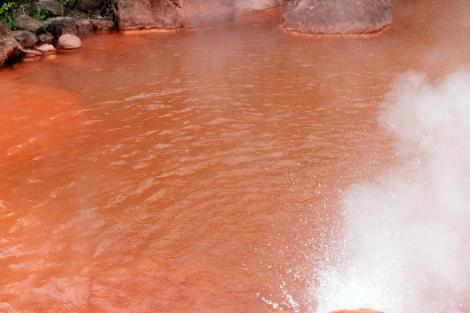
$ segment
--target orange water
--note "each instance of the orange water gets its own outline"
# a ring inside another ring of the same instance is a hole
[[[436,78],[470,62],[470,14],[464,1],[396,1],[396,23],[380,36],[371,38],[321,39],[289,34],[277,27],[279,17],[276,11],[242,18],[231,24],[201,30],[170,33],[118,34],[86,38],[82,51],[18,65],[0,72],[0,312],[131,312],[135,313],[206,312],[271,312],[278,306],[292,312],[310,312],[316,302],[305,292],[315,280],[314,272],[330,242],[338,236],[338,207],[344,187],[380,173],[393,159],[391,139],[376,125],[379,105],[397,75],[416,69]]]

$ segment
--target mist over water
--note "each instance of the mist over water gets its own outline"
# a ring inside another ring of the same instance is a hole
[[[432,82],[423,75],[414,73],[408,74],[398,80],[386,98],[380,117],[381,126],[396,137],[396,151],[400,164],[374,181],[351,186],[343,198],[344,230],[343,237],[332,250],[327,261],[318,273],[318,283],[312,291],[318,304],[317,313],[324,313],[340,309],[371,308],[389,313],[452,313],[465,311],[465,299],[470,293],[470,249],[468,240],[470,221],[470,77],[469,71],[458,71],[437,82]]]

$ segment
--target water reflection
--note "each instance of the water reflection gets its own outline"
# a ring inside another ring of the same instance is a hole
[[[269,312],[276,307],[306,313],[314,303],[303,293],[311,283],[316,263],[338,234],[337,201],[347,184],[372,176],[394,160],[388,136],[378,129],[376,122],[377,108],[395,75],[414,68],[438,76],[469,61],[468,28],[458,21],[466,21],[461,1],[397,3],[395,25],[379,38],[341,40],[330,38],[321,40],[287,34],[277,27],[277,12],[246,18],[220,27],[187,32],[100,36],[86,39],[82,52],[18,66],[1,73],[0,194],[0,308],[7,312]]]

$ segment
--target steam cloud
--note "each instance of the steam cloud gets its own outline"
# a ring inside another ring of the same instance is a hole
[[[399,80],[387,97],[380,119],[381,125],[398,139],[396,149],[401,161],[400,165],[373,182],[352,186],[346,193],[343,204],[344,216],[344,233],[340,246],[335,247],[332,257],[334,265],[326,265],[319,271],[319,282],[312,292],[318,303],[317,312],[324,313],[340,309],[371,308],[389,313],[451,313],[462,312],[470,297],[470,252],[469,248],[470,212],[470,72],[461,71],[450,75],[438,83],[432,84],[421,74],[409,74]]]

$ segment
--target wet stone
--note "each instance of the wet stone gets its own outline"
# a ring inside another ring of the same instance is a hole
[[[34,48],[38,51],[39,51],[44,54],[48,54],[47,55],[56,53],[56,50],[54,46],[50,44],[42,44]]]
[[[34,49],[23,49],[24,55],[24,57],[29,59],[32,58],[36,58],[42,56],[42,52],[39,51]]]
[[[60,49],[70,50],[77,49],[81,47],[81,40],[77,36],[70,34],[64,34],[59,38],[57,46]]]
[[[22,47],[27,48],[31,48],[35,46],[38,41],[38,37],[33,33],[31,31],[25,30],[19,30],[17,31],[13,31],[12,33],[14,37]]]

